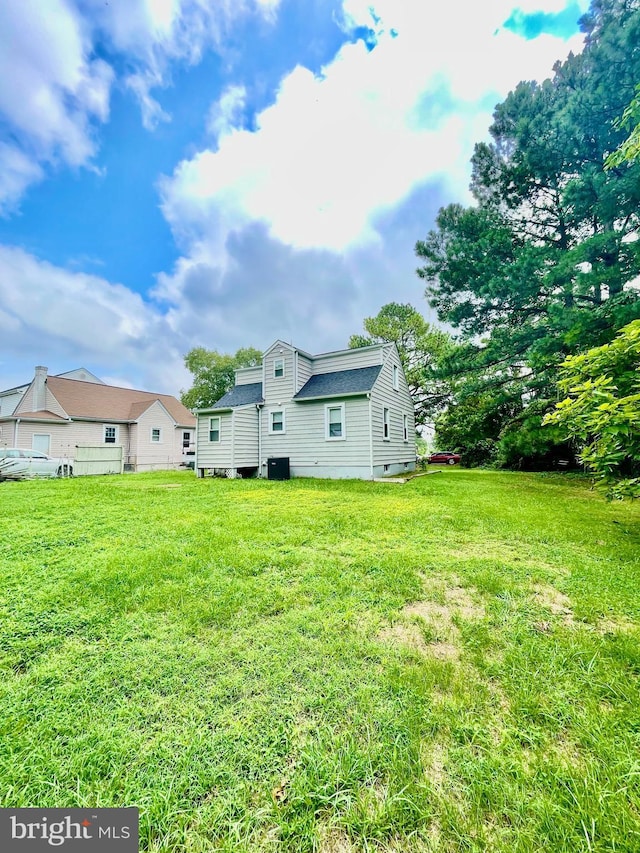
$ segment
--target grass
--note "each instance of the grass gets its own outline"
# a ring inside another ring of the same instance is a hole
[[[403,485],[299,480],[286,482],[201,480],[181,472],[0,484],[0,729],[0,806],[140,806],[141,849],[151,851],[277,851],[337,853],[360,851],[636,851],[640,848],[640,506],[606,503],[578,478],[448,469]]]

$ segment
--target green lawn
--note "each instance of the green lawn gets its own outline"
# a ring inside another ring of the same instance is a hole
[[[191,472],[0,484],[0,724],[0,806],[140,806],[142,849],[152,851],[491,851],[639,851],[640,835],[640,505],[608,504],[578,478],[449,469],[399,485],[358,482],[197,480]]]

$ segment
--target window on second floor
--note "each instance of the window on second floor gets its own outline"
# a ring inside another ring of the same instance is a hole
[[[274,378],[283,378],[285,374],[284,358],[276,358],[274,361]]]
[[[397,391],[399,390],[399,370],[398,366],[394,364],[392,367],[392,385],[394,390]]]
[[[383,410],[383,440],[390,440],[390,413],[389,409],[385,407]]]

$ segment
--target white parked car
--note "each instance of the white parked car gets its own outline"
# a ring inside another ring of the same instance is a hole
[[[19,448],[0,448],[0,480],[7,479],[21,479],[37,477],[56,477],[73,475],[73,460],[51,457],[39,451]]]

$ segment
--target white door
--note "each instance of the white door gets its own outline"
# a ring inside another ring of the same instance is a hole
[[[32,449],[40,452],[45,454],[49,454],[50,448],[50,435],[46,434],[34,434],[32,438]]]

